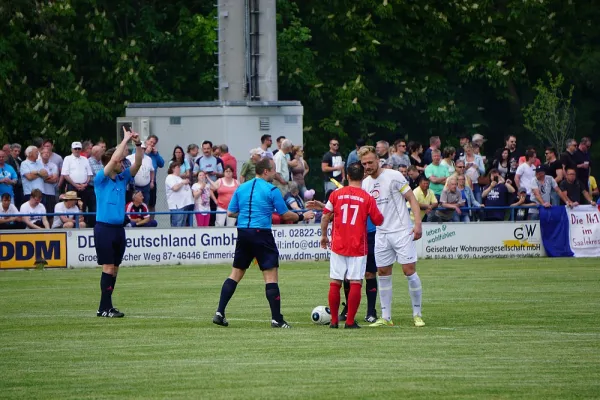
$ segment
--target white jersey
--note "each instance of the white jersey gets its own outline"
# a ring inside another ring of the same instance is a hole
[[[363,181],[362,189],[368,192],[376,199],[377,205],[384,218],[383,224],[377,227],[377,232],[386,233],[405,231],[412,229],[412,225],[410,217],[410,213],[403,195],[411,190],[408,182],[404,176],[399,171],[388,169],[382,169],[380,175],[375,179],[368,175]]]

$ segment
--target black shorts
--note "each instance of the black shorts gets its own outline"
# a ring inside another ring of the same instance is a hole
[[[154,186],[154,187],[150,189],[150,196],[148,204],[149,207],[154,207],[156,206],[157,196],[157,191],[156,182]]]
[[[279,254],[271,229],[253,229],[238,229],[238,236],[235,250],[235,254],[233,263],[233,267],[244,270],[249,267],[254,258],[256,258],[260,269],[265,270],[279,267]]]
[[[121,264],[126,248],[126,238],[123,226],[104,223],[97,221],[94,227],[94,239],[98,265],[113,265],[118,266]]]
[[[366,267],[366,272],[377,273],[377,268],[375,258],[375,241],[376,231],[368,232],[367,235],[368,251]]]

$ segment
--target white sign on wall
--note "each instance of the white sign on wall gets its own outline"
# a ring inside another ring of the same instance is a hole
[[[477,223],[423,224],[423,236],[417,245],[418,257],[428,259],[506,258],[535,257],[546,256],[542,244],[539,222],[524,221],[513,223],[503,223],[499,222],[487,223]]]
[[[430,259],[509,258],[546,256],[541,242],[540,227],[538,222],[523,222],[519,223],[423,224],[423,238],[417,242],[417,250],[419,258]],[[231,264],[234,257],[237,228],[181,228],[173,229],[151,228],[132,228],[126,230],[127,240],[127,248],[123,262],[123,266],[197,264]],[[329,259],[329,252],[320,248],[319,244],[321,233],[319,225],[280,225],[273,228],[273,234],[280,253],[280,261],[323,261]],[[69,231],[67,240],[68,254],[68,266],[73,267],[96,267],[97,263],[93,230]]]
[[[126,230],[127,242],[127,248],[122,265],[139,266],[143,265],[212,264],[232,263],[237,239],[237,228],[181,228],[173,229],[151,228],[132,228]],[[321,249],[319,244],[321,233],[319,225],[285,225],[274,227],[273,234],[280,253],[280,261],[320,261],[329,259],[328,251]],[[68,247],[68,263],[70,267],[93,267],[98,266],[93,231],[91,230],[68,231],[67,243]]]

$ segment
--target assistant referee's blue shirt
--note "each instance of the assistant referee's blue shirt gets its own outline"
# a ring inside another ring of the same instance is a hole
[[[130,168],[126,168],[123,172],[115,176],[114,180],[104,174],[104,169],[99,170],[94,179],[94,189],[96,197],[97,210],[96,213],[96,221],[117,225],[123,225],[125,217],[125,197],[127,186],[132,179]]]
[[[270,183],[261,178],[255,178],[240,185],[235,192],[228,207],[228,211],[239,214],[237,218],[237,228],[271,229],[272,223],[272,214],[274,210],[281,215],[285,214],[289,210],[281,194],[280,190]]]

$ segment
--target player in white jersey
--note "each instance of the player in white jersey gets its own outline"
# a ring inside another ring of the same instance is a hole
[[[412,302],[414,325],[418,327],[425,326],[421,314],[421,301],[422,293],[421,282],[416,272],[417,255],[415,241],[421,238],[422,230],[420,218],[415,218],[414,227],[410,218],[410,212],[406,204],[408,200],[411,210],[419,210],[420,206],[413,193],[406,178],[399,172],[394,170],[381,168],[375,148],[371,146],[366,146],[359,149],[358,155],[367,175],[362,184],[362,188],[369,193],[376,199],[378,207],[384,217],[383,225],[377,227],[375,242],[375,257],[379,279],[379,289],[382,317],[369,326],[393,326],[391,315],[392,293],[392,267],[395,261],[399,262],[408,281],[409,294]]]

